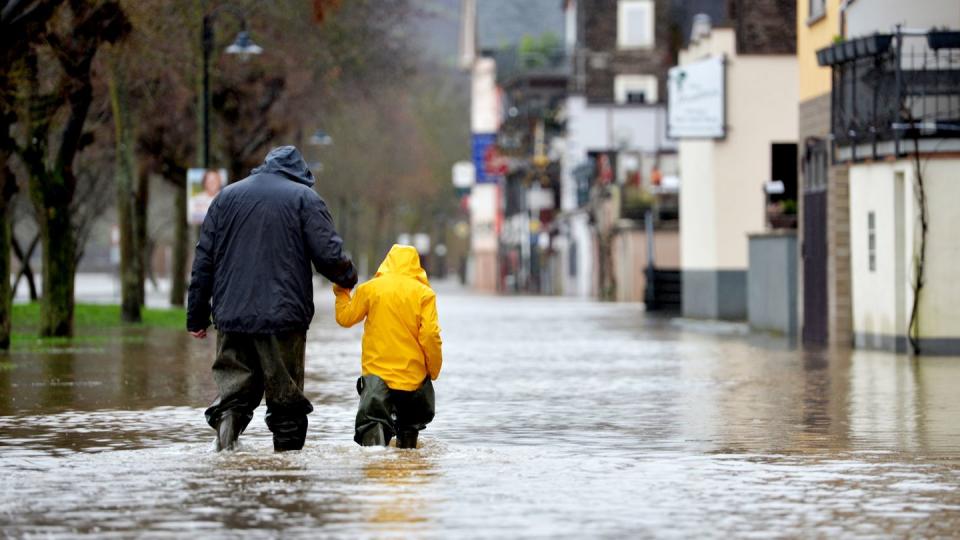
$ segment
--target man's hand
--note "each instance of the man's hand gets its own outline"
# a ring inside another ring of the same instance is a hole
[[[203,330],[195,331],[189,331],[189,334],[195,338],[200,339],[205,339],[207,336],[207,332],[204,328]]]

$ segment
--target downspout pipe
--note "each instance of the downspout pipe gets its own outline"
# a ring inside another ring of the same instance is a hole
[[[842,38],[846,39],[846,12],[851,4],[853,4],[855,0],[842,0],[839,9],[839,22],[838,35]]]

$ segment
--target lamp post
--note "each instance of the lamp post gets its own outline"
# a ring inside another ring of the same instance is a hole
[[[210,79],[209,66],[214,47],[214,19],[221,10],[225,10],[235,16],[241,22],[241,29],[235,38],[233,43],[225,49],[226,53],[239,55],[243,58],[262,53],[263,49],[252,41],[248,31],[246,19],[242,13],[234,7],[228,4],[221,4],[203,16],[201,41],[202,49],[202,84],[201,107],[202,139],[202,166],[205,170],[210,167],[210,123],[209,119],[210,99]]]
[[[310,144],[317,146],[329,146],[333,144],[333,140],[331,136],[322,130],[318,130],[310,137]]]
[[[348,218],[347,212],[347,197],[341,192],[338,198],[339,208],[337,213],[338,217],[338,231],[345,242],[348,226],[347,222]],[[311,145],[319,147],[328,147],[333,145],[333,138],[326,132],[322,129],[317,129],[311,136],[309,140]]]

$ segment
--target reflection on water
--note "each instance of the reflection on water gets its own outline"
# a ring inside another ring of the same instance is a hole
[[[364,520],[369,526],[370,532],[375,533],[394,531],[401,528],[409,532],[425,533],[430,530],[429,523],[432,512],[429,503],[432,491],[437,491],[437,473],[432,464],[431,455],[435,450],[432,445],[425,445],[417,451],[407,450],[384,451],[377,449],[363,464],[363,482],[370,492],[368,496],[372,511]]]
[[[180,332],[124,330],[115,339],[53,351],[14,351],[0,373],[0,528],[11,535],[127,536],[149,530],[170,536],[198,530],[205,536],[230,536],[237,528],[268,535],[365,537],[654,535],[699,536],[953,536],[960,526],[960,358],[913,359],[872,352],[797,352],[768,337],[733,336],[703,324],[695,330],[643,315],[639,307],[548,299],[499,299],[440,293],[446,364],[437,388],[438,418],[421,436],[420,450],[362,449],[351,442],[360,329],[343,331],[332,325],[330,300],[323,301],[309,341],[306,392],[315,404],[307,447],[300,453],[275,454],[260,410],[243,438],[240,453],[217,455],[201,412],[215,394],[209,375],[214,340],[197,342]]]

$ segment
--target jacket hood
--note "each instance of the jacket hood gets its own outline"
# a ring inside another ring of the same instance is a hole
[[[312,174],[299,151],[293,146],[282,146],[273,149],[268,153],[262,165],[252,170],[252,174],[268,173],[281,175],[296,182],[312,187],[316,183]]]
[[[430,285],[425,270],[421,267],[419,255],[416,249],[411,246],[394,244],[374,276],[377,277],[388,273],[399,274],[413,278],[428,286]]]

